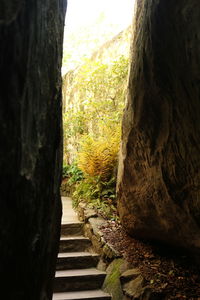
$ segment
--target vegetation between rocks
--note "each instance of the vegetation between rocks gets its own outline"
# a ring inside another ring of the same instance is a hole
[[[78,93],[78,101],[73,106],[69,107],[64,114],[64,158],[63,177],[66,178],[64,182],[67,186],[73,197],[74,208],[81,201],[86,201],[88,205],[98,210],[98,212],[108,218],[117,219],[115,190],[120,137],[122,113],[123,109],[126,89],[126,83],[128,71],[128,60],[124,55],[115,60],[107,64],[97,61],[87,60],[80,68],[73,80],[73,84]],[[69,148],[73,148],[73,161],[69,164],[71,160]]]

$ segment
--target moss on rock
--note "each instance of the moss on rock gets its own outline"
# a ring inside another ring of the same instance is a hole
[[[112,262],[108,267],[106,271],[107,273],[106,279],[105,279],[103,287],[104,290],[112,295],[112,299],[115,300],[120,300],[123,298],[123,294],[120,281],[120,277],[122,273],[123,272],[124,272],[126,267],[123,259],[119,258],[112,261]]]

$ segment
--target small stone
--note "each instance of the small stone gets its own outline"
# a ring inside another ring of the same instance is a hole
[[[86,207],[86,203],[84,202],[79,202],[79,207],[85,209]]]
[[[94,212],[96,211],[90,208],[86,208],[84,211],[84,219],[86,223],[88,220],[88,219],[93,218],[97,218],[98,216],[96,212]]]
[[[143,295],[144,289],[144,278],[140,275],[135,279],[128,282],[129,283],[124,284],[123,289],[124,293],[128,296],[134,298],[132,299],[138,298],[138,299]]]
[[[120,278],[121,282],[124,283],[125,283],[136,278],[140,275],[141,275],[141,273],[139,269],[135,268],[131,269],[130,269],[126,271],[123,273],[122,274]]]
[[[84,221],[85,218],[84,215],[85,206],[86,204],[82,202],[80,202],[77,209],[78,217],[80,221]]]
[[[103,251],[104,255],[105,256],[110,259],[119,258],[123,256],[117,251],[108,243],[105,243],[107,244],[103,247]]]
[[[90,224],[86,223],[85,225],[84,223],[84,229],[83,227],[84,233],[84,235],[90,239],[92,238],[93,234],[92,226]]]
[[[103,285],[103,290],[107,292],[112,295],[112,299],[118,300],[122,300],[123,296],[123,294],[120,281],[119,279],[120,277],[120,269],[125,260],[121,259],[116,259],[114,260],[113,260],[106,270],[107,275]]]
[[[101,236],[102,234],[100,230],[101,226],[106,224],[106,222],[103,218],[99,217],[90,217],[88,221],[91,225],[93,229],[93,231],[95,235],[99,235]]]
[[[108,264],[104,261],[102,260],[104,259],[100,259],[97,266],[97,269],[101,271],[106,271],[107,265]]]
[[[94,235],[93,235],[91,239],[92,244],[94,249],[94,252],[96,252],[101,255],[102,255],[103,251],[102,247],[103,247],[102,243],[100,242],[98,238]]]

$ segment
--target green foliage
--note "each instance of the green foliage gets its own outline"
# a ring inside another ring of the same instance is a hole
[[[68,171],[68,170],[70,166],[68,165],[64,165],[62,171],[62,177],[65,178],[69,176]]]
[[[73,168],[72,166],[66,171],[69,177],[70,175],[69,184],[75,184],[75,191],[73,195],[73,204],[75,208],[80,201],[86,201],[88,205],[95,208],[101,214],[108,218],[112,218],[117,219],[115,192],[116,179],[114,174],[117,165],[120,137],[122,113],[124,105],[128,67],[128,59],[122,55],[118,60],[112,61],[107,64],[103,64],[98,61],[87,60],[84,65],[80,68],[73,80],[73,94],[76,90],[76,100],[64,115],[64,147],[65,155],[67,152],[67,143],[73,144],[73,149],[77,149],[77,163]]]
[[[69,138],[73,136],[74,137],[84,134],[87,130],[86,123],[87,122],[86,117],[84,113],[84,111],[76,111],[76,112],[72,109],[68,109],[68,111],[63,114],[63,118],[65,139]]]
[[[75,192],[73,194],[73,206],[76,208],[81,200],[87,203],[88,207],[90,207],[94,208],[97,212],[101,214],[105,217],[111,219],[118,219],[117,214],[116,206],[115,205],[115,201],[116,197],[115,192],[116,179],[113,177],[107,182],[102,182],[98,176],[94,177],[87,176],[84,180],[80,181],[76,186]]]
[[[121,122],[125,96],[128,70],[128,59],[122,55],[118,60],[112,61],[107,64],[103,64],[98,61],[87,60],[83,66],[79,70],[73,78],[73,82],[69,84],[74,86],[71,93],[76,98],[72,102],[74,101],[73,106],[69,106],[63,116],[64,138],[64,152],[67,156],[69,140],[77,151],[79,148],[79,142],[82,136],[88,135],[94,137],[94,138],[108,136],[106,131],[110,130],[110,132],[119,131]]]
[[[63,139],[64,157],[66,161],[68,157],[68,144],[71,138],[72,140],[73,138],[73,147],[77,149],[78,147],[79,142],[78,142],[80,137],[87,132],[86,119],[86,117],[82,111],[75,112],[73,109],[68,109],[68,111],[67,112],[63,114]]]
[[[123,299],[123,294],[121,286],[120,279],[122,267],[124,263],[124,260],[120,258],[121,259],[116,259],[112,261],[112,262],[109,266],[109,271],[107,275],[103,285],[103,289],[104,289],[111,294],[112,294],[113,298],[114,299],[119,300]]]
[[[122,56],[117,60],[113,61],[108,64],[102,64],[101,62],[88,60],[81,68],[77,75],[75,85],[80,94],[80,100],[84,108],[84,115],[87,122],[92,122],[93,128],[93,133],[99,134],[99,127],[106,124],[106,125],[111,127],[117,123],[121,122],[122,115],[122,111],[124,106],[125,90],[126,83],[128,71],[128,59]],[[98,123],[95,127],[94,123]]]
[[[63,177],[67,177],[69,178],[68,183],[70,185],[71,185],[82,180],[83,178],[83,172],[78,168],[77,163],[73,162],[75,163],[70,164],[72,165],[67,165],[63,166]]]

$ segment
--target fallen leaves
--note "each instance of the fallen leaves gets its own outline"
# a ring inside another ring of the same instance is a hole
[[[113,221],[108,223],[107,227],[101,228],[105,240],[111,244],[118,252],[122,254],[125,259],[130,263],[132,267],[136,267],[140,269],[142,275],[152,288],[156,291],[165,293],[168,300],[175,299],[200,300],[200,275],[199,271],[186,255],[180,255],[172,253],[168,255],[164,254],[160,251],[159,246],[155,247],[149,244],[146,244],[132,238],[126,234],[121,225]]]

